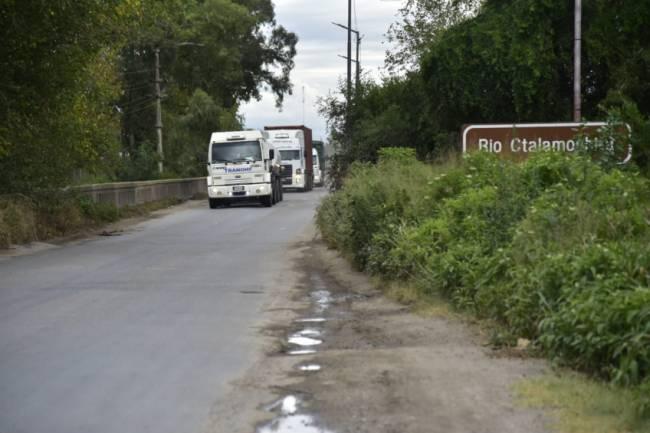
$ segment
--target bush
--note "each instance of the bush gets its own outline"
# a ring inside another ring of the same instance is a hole
[[[0,197],[0,248],[6,248],[13,244],[23,243],[32,241],[36,236],[34,228],[35,215],[33,202],[28,197],[20,195],[6,195]]]
[[[472,155],[460,162],[437,166],[424,165],[402,149],[380,150],[379,164],[353,166],[341,190],[327,197],[319,208],[317,222],[325,240],[353,258],[358,267],[387,279],[408,280],[426,294],[444,295],[457,307],[501,323],[504,335],[528,337],[551,358],[626,386],[647,385],[650,368],[650,183],[632,168],[601,165],[586,157],[541,152],[522,164],[510,163],[485,154]]]

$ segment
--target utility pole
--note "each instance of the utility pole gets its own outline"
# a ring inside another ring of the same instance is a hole
[[[356,31],[356,75],[355,86],[356,92],[358,92],[360,81],[360,64],[359,55],[361,38],[358,31]]]
[[[348,0],[348,7],[347,44],[347,56],[348,60],[347,65],[347,86],[348,112],[351,102],[351,86],[352,88],[351,79],[351,66],[352,48],[351,44],[352,24],[352,0]]]
[[[360,81],[360,63],[359,59],[360,45],[361,39],[363,38],[358,30],[355,30],[341,24],[334,22],[331,23],[335,25],[355,34],[356,38],[356,60],[352,60],[350,56],[338,56],[347,60],[349,65],[352,61],[356,63],[356,85],[358,88]]]
[[[575,0],[574,27],[574,80],[573,103],[574,107],[573,112],[573,118],[574,122],[580,122],[582,117],[581,112],[581,37],[582,15],[582,0]]]
[[[162,81],[160,77],[160,49],[156,48],[154,51],[155,55],[155,82],[156,104],[156,121],[155,126],[157,133],[157,152],[159,157],[158,168],[159,173],[163,173],[163,161],[164,157],[163,148],[163,133],[162,112],[161,101],[162,97],[160,85]],[[190,42],[182,42],[174,44],[176,47],[189,46],[196,46],[201,47],[206,46],[202,43]]]
[[[155,50],[155,80],[156,102],[156,122],[155,126],[157,133],[157,150],[159,158],[158,165],[159,174],[163,172],[163,160],[164,156],[163,151],[163,141],[162,130],[163,126],[162,121],[161,96],[160,83],[160,62],[159,55],[160,51],[157,47]]]

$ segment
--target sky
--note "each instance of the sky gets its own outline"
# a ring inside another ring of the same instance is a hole
[[[346,78],[346,61],[337,55],[347,55],[347,31],[331,23],[337,22],[347,26],[347,0],[275,0],[276,19],[279,24],[298,35],[297,54],[295,58],[295,67],[291,74],[291,80],[293,84],[293,95],[286,95],[281,111],[275,107],[275,99],[271,93],[264,93],[261,101],[253,100],[242,106],[241,111],[245,118],[246,128],[262,129],[266,125],[291,124],[304,124],[312,129],[314,138],[327,140],[326,120],[317,114],[317,99],[337,90],[339,79]],[[385,34],[391,24],[397,20],[397,12],[403,2],[399,0],[352,0],[356,7],[357,26],[363,37],[361,44],[360,57],[362,70],[378,79],[381,75],[380,69],[383,65],[387,46]],[[355,56],[355,37],[352,33],[353,57]],[[303,123],[303,85],[305,98]],[[354,63],[352,72],[354,80],[355,69]],[[353,28],[355,28],[355,18],[353,13]]]

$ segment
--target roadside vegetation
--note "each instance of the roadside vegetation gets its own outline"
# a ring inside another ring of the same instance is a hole
[[[355,163],[340,190],[324,199],[316,218],[324,240],[350,257],[357,267],[388,281],[402,281],[415,287],[419,297],[443,297],[458,309],[500,324],[493,340],[501,344],[516,344],[517,338],[529,338],[540,352],[561,365],[569,366],[622,387],[633,388],[638,415],[650,415],[650,181],[633,168],[604,167],[585,156],[542,153],[522,164],[500,160],[484,153],[436,165],[416,161],[414,149],[382,148],[377,164]]]
[[[145,215],[153,211],[180,203],[179,199],[172,198],[124,208],[119,208],[109,203],[97,203],[86,197],[67,191],[61,191],[52,196],[52,191],[45,194],[28,196],[17,194],[9,196],[0,196],[0,248],[8,248],[12,245],[29,243],[35,241],[43,241],[54,238],[73,235],[87,230],[94,229],[123,218]]]
[[[622,414],[609,431],[644,431],[648,424],[631,422],[650,417],[650,85],[650,40],[646,35],[650,3],[599,0],[583,3],[582,34],[583,120],[607,120],[611,126],[622,121],[632,126],[633,163],[623,168],[608,156],[539,154],[520,165],[485,155],[461,156],[459,150],[461,125],[485,123],[565,122],[572,120],[573,46],[573,1],[409,0],[403,3],[399,19],[387,33],[393,45],[386,57],[387,75],[377,82],[365,77],[354,89],[350,100],[335,94],[320,101],[320,113],[329,119],[332,143],[338,144],[338,152],[330,162],[329,177],[333,194],[324,199],[316,220],[324,239],[362,269],[384,282],[392,297],[426,307],[446,298],[453,308],[496,325],[492,343],[514,346],[518,339],[530,339],[532,348],[550,359],[591,378],[587,389],[624,398],[632,409]],[[574,416],[587,421],[589,405],[568,405]],[[570,388],[574,382],[569,378],[561,382]],[[556,387],[548,392],[569,395]]]

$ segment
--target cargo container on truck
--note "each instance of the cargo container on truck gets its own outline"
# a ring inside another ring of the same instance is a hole
[[[310,191],[313,187],[314,179],[312,149],[312,132],[310,128],[301,125],[299,126],[266,126],[265,129],[270,134],[269,138],[279,153],[282,167],[281,171],[282,183],[283,188],[288,189],[298,189],[302,191]]]
[[[279,156],[273,146],[268,140],[268,133],[264,131],[234,131],[213,133],[210,140],[208,158],[208,172],[207,183],[210,208],[217,208],[220,204],[227,205],[239,201],[259,201],[265,206],[269,207],[282,200],[282,192]]]

